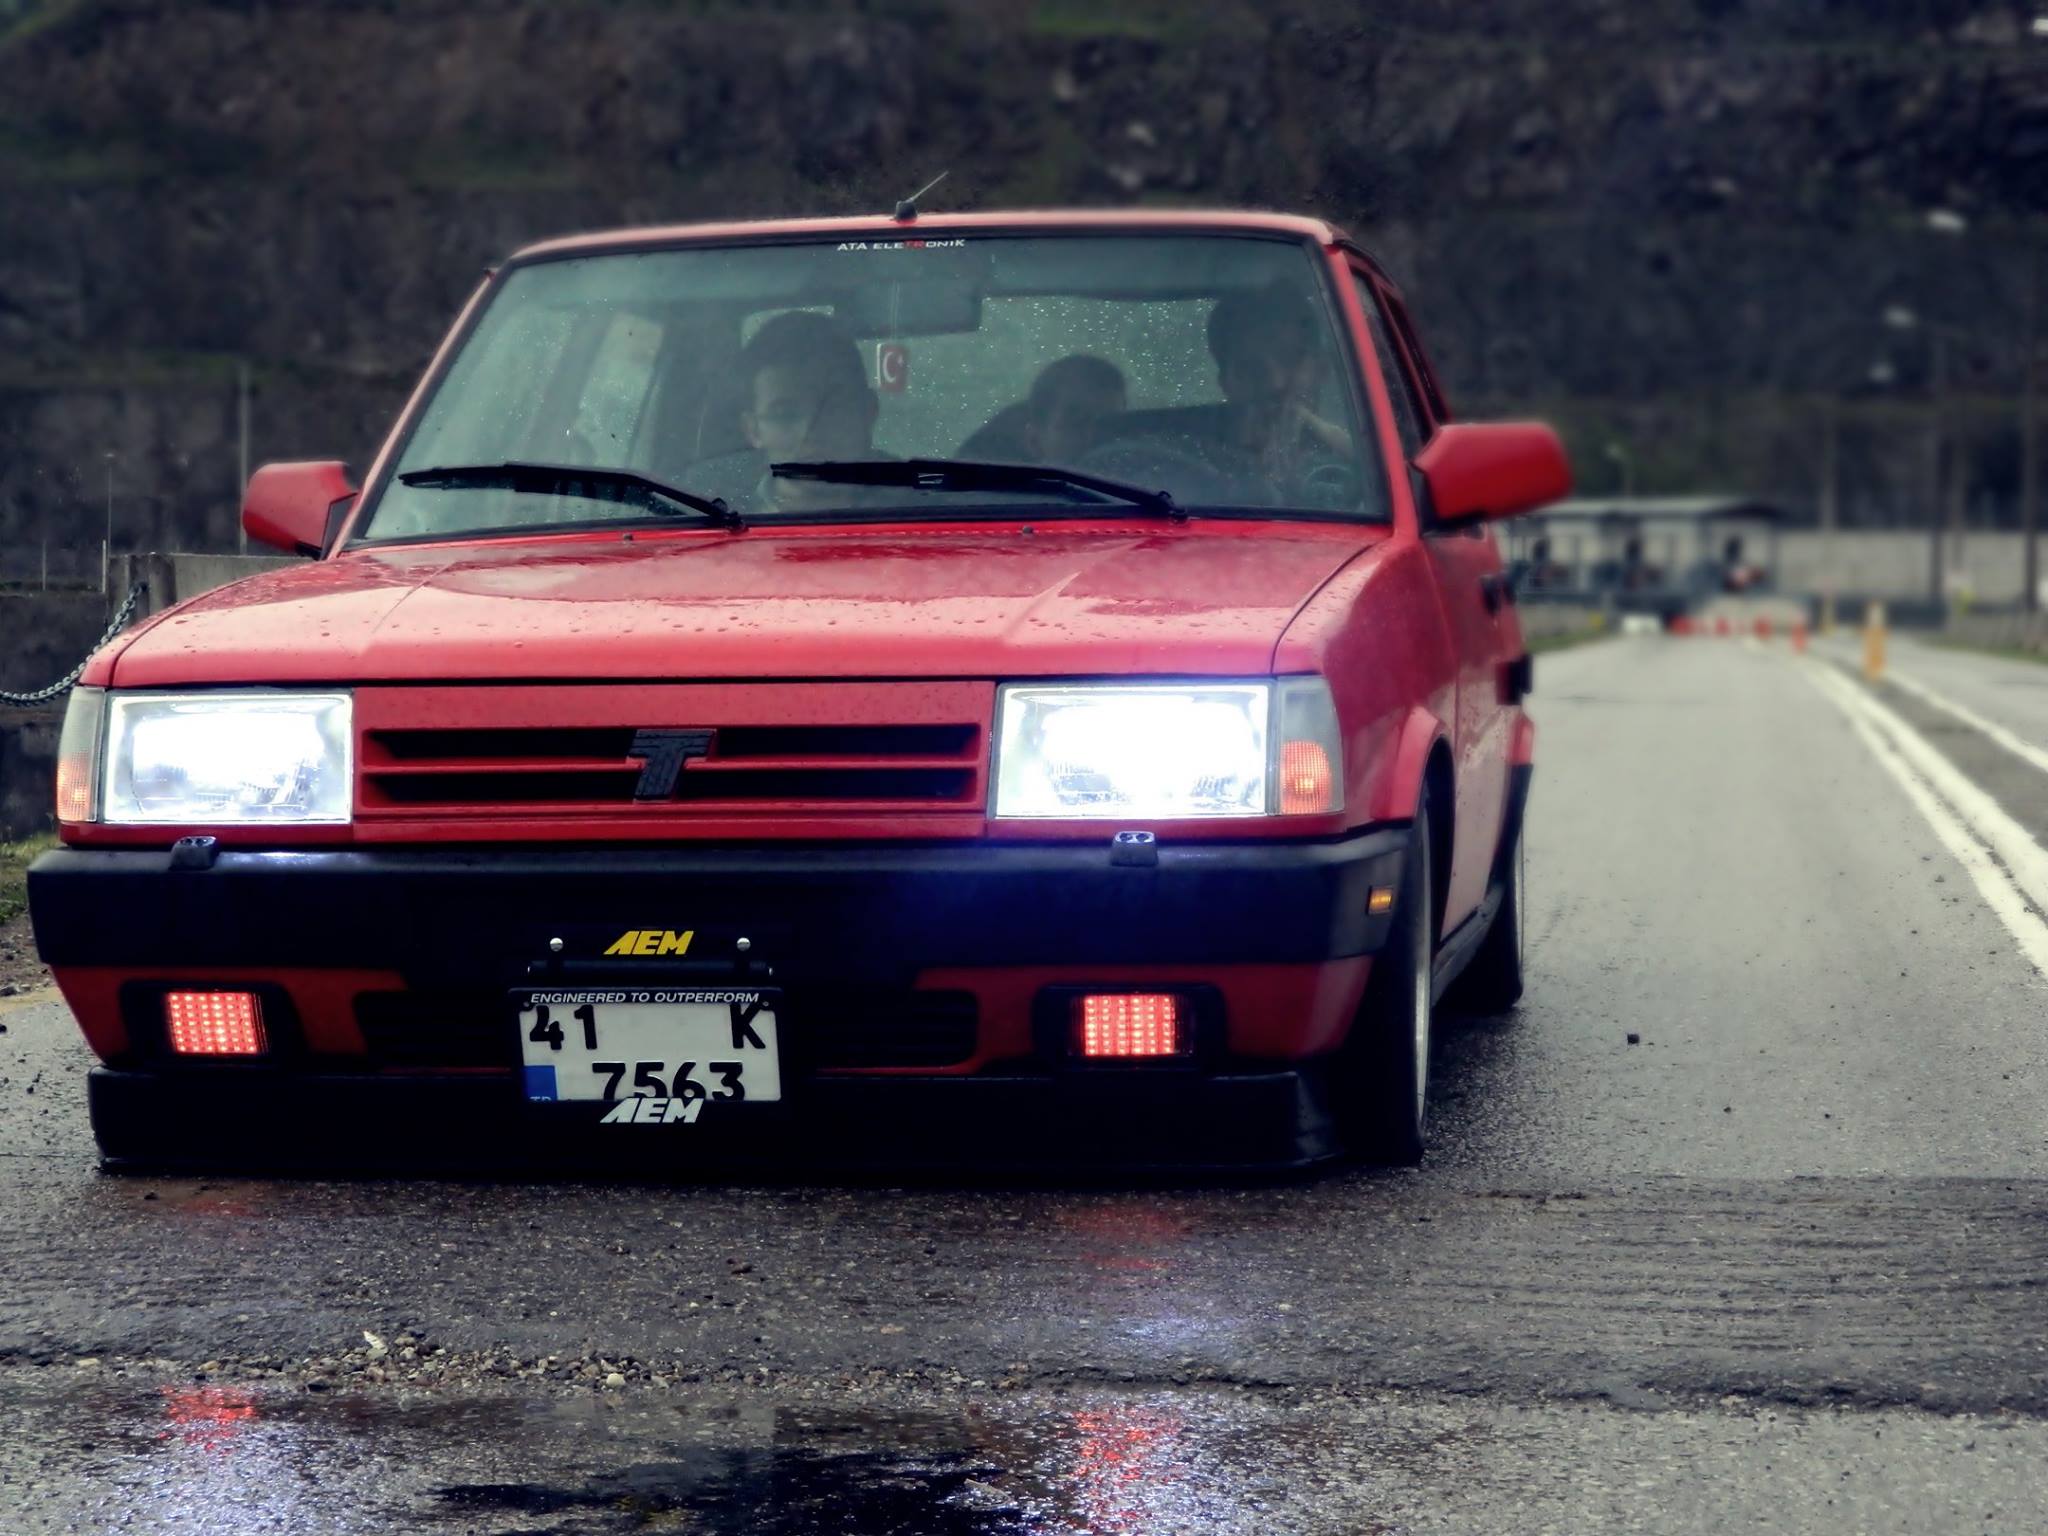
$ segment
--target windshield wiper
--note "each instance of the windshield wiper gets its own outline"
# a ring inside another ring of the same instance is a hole
[[[503,463],[436,467],[403,472],[396,477],[404,485],[417,488],[484,489],[500,488],[542,494],[591,495],[579,489],[580,485],[633,493],[649,503],[669,503],[701,514],[731,531],[745,531],[745,519],[720,498],[704,496],[629,470],[577,465],[508,461]]]
[[[1052,465],[995,463],[969,460],[924,458],[903,460],[851,460],[775,462],[769,468],[776,477],[836,484],[868,485],[942,491],[1027,491],[1043,489],[1081,491],[1184,521],[1189,514],[1166,491],[1145,489],[1122,481]]]

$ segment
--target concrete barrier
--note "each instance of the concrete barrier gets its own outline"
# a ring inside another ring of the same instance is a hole
[[[1964,644],[1987,648],[2028,652],[2048,656],[2048,614],[2011,612],[1975,612],[1953,615],[1943,631],[1946,637]]]
[[[1929,591],[1930,543],[1928,531],[1860,529],[1839,531],[1831,541],[1817,530],[1804,529],[1780,533],[1774,583],[1779,591],[1820,593],[1831,576],[1837,594],[1865,598],[1925,600]],[[2011,531],[1974,530],[1945,538],[1943,565],[1951,597],[1967,592],[1970,602],[1993,605],[2017,604],[2022,596],[2024,560],[2022,535]]]
[[[182,601],[257,573],[303,562],[291,556],[256,556],[178,553],[145,553],[117,556],[113,559],[110,585],[114,592],[123,593],[138,584],[146,591],[137,616],[147,616]]]

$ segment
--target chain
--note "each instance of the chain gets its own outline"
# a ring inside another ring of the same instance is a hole
[[[145,584],[138,584],[131,587],[104,633],[88,650],[87,656],[62,679],[46,687],[29,692],[13,692],[0,689],[0,705],[31,706],[47,702],[65,694],[75,685],[94,654],[126,627],[146,590]]]

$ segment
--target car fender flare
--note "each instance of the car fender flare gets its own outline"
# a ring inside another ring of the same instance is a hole
[[[1371,819],[1377,822],[1412,820],[1421,799],[1428,762],[1439,741],[1448,744],[1449,734],[1443,722],[1421,705],[1413,706],[1396,730],[1390,768],[1378,785],[1375,802],[1371,807]]]
[[[1511,767],[1527,768],[1533,766],[1534,754],[1535,724],[1525,713],[1518,716],[1514,725],[1508,761]]]

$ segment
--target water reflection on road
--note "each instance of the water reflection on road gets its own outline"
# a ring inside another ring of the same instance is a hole
[[[1311,1426],[1274,1424],[1270,1409],[1223,1394],[1021,1393],[970,1401],[956,1412],[810,1407],[639,1393],[555,1397],[313,1394],[295,1387],[198,1382],[130,1388],[114,1380],[81,1391],[66,1366],[47,1371],[47,1391],[9,1393],[0,1420],[31,1420],[72,1448],[61,1464],[17,1485],[26,1496],[7,1530],[132,1528],[173,1533],[462,1531],[590,1536],[651,1528],[793,1536],[825,1531],[874,1536],[1145,1536],[1168,1531],[1262,1532],[1314,1487],[1304,1470],[1330,1450]],[[1341,1491],[1357,1531],[1359,1490]]]

